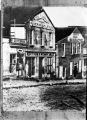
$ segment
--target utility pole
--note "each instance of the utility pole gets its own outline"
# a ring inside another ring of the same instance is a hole
[[[1,3],[1,17],[0,21],[1,19],[0,23],[1,25],[0,26],[1,26],[0,39],[0,117],[2,115],[3,107],[3,81],[2,83],[3,79],[3,68],[2,70],[3,66],[3,12],[4,14],[3,8],[3,6],[4,8],[3,3]]]

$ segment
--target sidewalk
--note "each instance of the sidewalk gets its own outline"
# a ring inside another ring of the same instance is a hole
[[[0,120],[86,120],[86,110],[82,111],[72,110],[65,110],[67,111],[63,110],[57,110],[53,111],[39,111],[37,112],[33,111],[29,111],[23,112],[25,111],[19,112],[14,111],[16,112],[7,112],[6,114],[6,111],[2,117],[0,117],[1,119]]]
[[[30,81],[26,80],[28,81],[24,80],[15,80],[11,79],[13,80],[9,79],[11,80],[3,81],[3,89],[17,88],[30,87],[35,87],[45,85],[51,85],[49,86],[54,85],[67,84],[71,84],[82,83],[86,83],[86,79],[82,79],[68,80],[53,80],[42,82],[31,81],[29,80]]]

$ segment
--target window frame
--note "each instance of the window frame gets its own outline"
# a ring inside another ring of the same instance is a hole
[[[62,57],[65,57],[65,51],[66,53],[65,46],[67,44],[63,43],[62,43],[63,47],[63,52]]]

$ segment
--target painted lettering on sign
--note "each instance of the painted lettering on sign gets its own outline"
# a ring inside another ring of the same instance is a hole
[[[26,44],[26,40],[20,39],[11,39],[11,43],[15,43],[22,44]]]
[[[53,30],[53,28],[47,24],[43,23],[41,23],[38,21],[30,21],[30,25],[32,26],[41,27],[46,29]]]
[[[26,53],[26,56],[30,57],[33,56],[33,57],[38,56],[44,56],[51,57],[55,54],[53,53]]]
[[[53,26],[43,11],[42,13],[41,13],[34,17],[35,18],[31,21],[30,22],[31,27],[32,26],[41,27],[46,29],[50,29],[50,30],[54,31],[54,27]]]

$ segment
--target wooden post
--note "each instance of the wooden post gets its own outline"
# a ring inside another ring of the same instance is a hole
[[[2,82],[3,78],[2,75],[3,77],[3,68],[2,70],[3,62],[3,53],[2,55],[3,51],[3,45],[2,47],[3,43],[2,45],[3,33],[3,12],[4,14],[3,8],[3,4],[1,4],[1,17],[0,21],[1,19],[0,24],[1,28],[0,37],[0,117],[3,110],[3,91],[2,93],[3,86]]]

